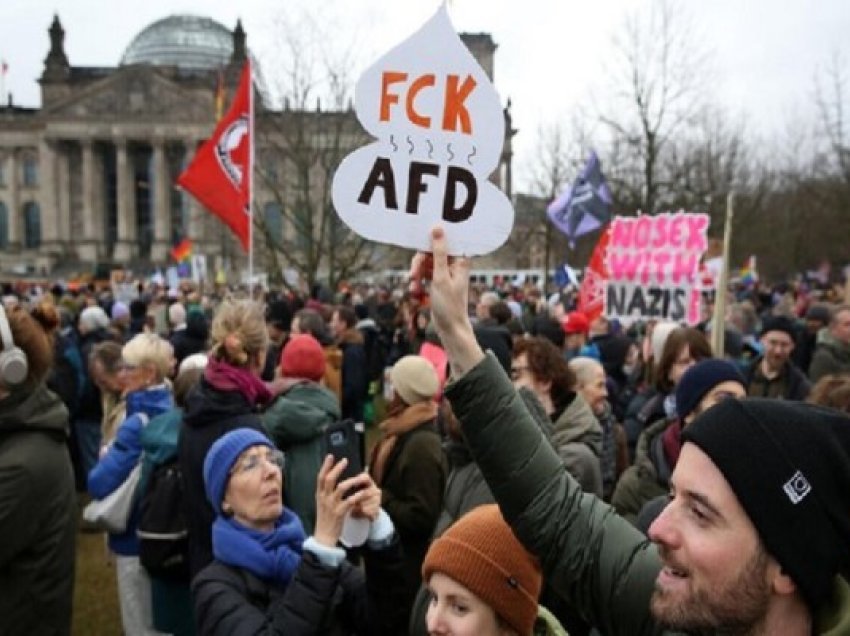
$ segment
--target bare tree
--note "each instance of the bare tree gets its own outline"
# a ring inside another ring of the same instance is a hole
[[[555,124],[543,125],[538,128],[535,160],[530,168],[533,193],[545,200],[547,204],[556,198],[578,174],[589,148],[589,134],[576,116],[571,122],[569,128],[563,124]],[[537,218],[522,219],[512,234],[511,241],[519,249],[528,250],[531,246],[542,242],[543,256],[543,265],[547,278],[552,270],[551,259],[553,248],[558,244],[565,248],[566,242],[563,238],[558,241],[558,233],[543,213]]]
[[[815,99],[820,116],[820,126],[827,148],[824,158],[829,169],[837,173],[850,186],[850,131],[848,127],[846,108],[850,99],[846,67],[840,52],[835,51],[825,69],[815,75]]]
[[[279,63],[274,88],[280,108],[261,114],[257,172],[267,197],[268,214],[256,215],[256,228],[265,240],[265,259],[271,279],[280,282],[282,268],[293,268],[309,287],[320,280],[334,287],[339,282],[374,266],[382,251],[380,245],[361,238],[340,222],[331,202],[332,179],[338,165],[349,152],[370,139],[357,121],[351,106],[353,46],[332,48],[329,43],[340,44],[343,40],[326,30],[328,24],[307,13],[296,16],[284,14],[277,27],[281,51],[274,57]]]
[[[672,0],[661,0],[627,16],[615,40],[616,57],[609,71],[611,98],[600,111],[600,118],[611,134],[612,147],[616,150],[618,169],[608,174],[614,189],[639,204],[640,209],[648,213],[655,212],[665,183],[661,168],[663,156],[672,137],[693,120],[698,111],[708,74],[708,57],[701,47],[688,18]]]

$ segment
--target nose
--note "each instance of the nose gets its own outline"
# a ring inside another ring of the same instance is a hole
[[[668,547],[677,547],[679,534],[674,517],[675,515],[675,500],[672,500],[667,503],[648,529],[648,535],[651,541],[655,543],[664,545]]]
[[[446,633],[442,618],[442,610],[439,601],[433,601],[429,604],[426,616],[426,626],[429,635],[437,635]]]

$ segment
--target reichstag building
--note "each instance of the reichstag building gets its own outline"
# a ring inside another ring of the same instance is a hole
[[[75,67],[64,51],[64,30],[57,15],[48,29],[48,49],[41,78],[41,107],[31,108],[8,103],[0,106],[0,270],[46,274],[89,270],[100,262],[139,267],[167,264],[171,247],[184,236],[193,239],[196,251],[207,255],[211,266],[223,258],[233,268],[245,257],[224,226],[174,183],[200,143],[212,133],[216,118],[216,97],[224,86],[228,104],[249,51],[245,32],[239,22],[232,31],[207,17],[176,15],[155,22],[138,33],[128,45],[117,67]],[[276,110],[270,107],[262,81],[257,79],[257,163],[265,162],[266,176],[290,169],[285,160],[277,166],[268,165],[275,155],[262,146],[287,126],[302,125],[288,104]],[[286,197],[274,196],[270,179],[256,179],[255,214],[262,214],[266,229],[283,240],[290,229],[282,220],[281,206],[287,205]],[[492,79],[495,45],[488,34],[465,34],[461,36]],[[329,111],[317,106],[309,115],[318,128],[343,120],[360,129],[351,109]],[[511,139],[512,133],[508,110],[503,164],[492,179],[510,195]]]

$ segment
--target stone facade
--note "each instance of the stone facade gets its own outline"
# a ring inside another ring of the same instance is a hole
[[[97,263],[136,266],[167,264],[171,246],[185,235],[192,239],[199,253],[228,259],[234,267],[244,257],[224,225],[173,184],[201,142],[210,135],[215,125],[215,89],[223,77],[229,99],[247,54],[244,32],[239,24],[233,32],[232,54],[223,73],[216,69],[188,69],[173,65],[129,64],[106,68],[72,67],[63,49],[64,32],[57,16],[49,28],[50,46],[41,78],[42,106],[36,109],[0,105],[0,270],[45,273],[91,269]],[[273,140],[277,132],[299,118],[299,112],[265,110],[257,106],[257,158],[276,156],[272,149],[263,147],[264,140]],[[495,45],[488,34],[464,36],[485,69],[492,74]],[[511,138],[514,133],[506,110],[506,138],[503,163],[492,179],[510,195]],[[347,120],[351,141],[363,138],[352,112],[318,112],[310,114],[314,122]],[[277,197],[267,181],[257,179],[254,214],[267,208]],[[284,162],[280,167],[264,166],[269,175],[292,168]]]

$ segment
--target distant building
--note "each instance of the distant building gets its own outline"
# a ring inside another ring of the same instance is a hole
[[[64,50],[64,30],[57,16],[48,30],[50,46],[41,78],[42,105],[39,109],[0,104],[0,271],[24,267],[37,272],[84,270],[103,262],[134,266],[168,263],[170,247],[182,237],[191,237],[198,252],[213,258],[227,257],[234,266],[244,257],[224,225],[173,184],[199,144],[211,134],[215,121],[215,96],[220,81],[227,87],[229,100],[247,54],[246,35],[239,22],[233,32],[207,17],[181,15],[164,18],[144,28],[130,43],[117,67],[73,67]],[[273,138],[289,126],[344,126],[350,141],[363,137],[351,110],[323,111],[270,110],[257,105],[257,167],[265,172],[255,191],[255,214],[261,214],[269,237],[282,242],[293,238],[293,225],[284,223],[281,207],[293,202],[275,194],[275,185],[292,166],[277,162]],[[461,35],[491,77],[496,46],[488,34]],[[492,179],[511,196],[512,130],[506,109],[506,136],[502,163]],[[265,89],[260,78],[256,86],[262,98]]]

